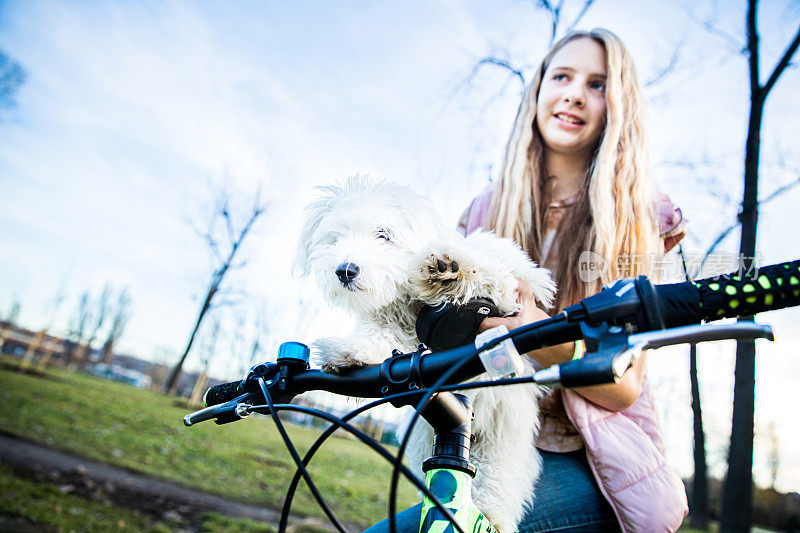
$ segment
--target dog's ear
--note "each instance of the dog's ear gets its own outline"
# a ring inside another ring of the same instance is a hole
[[[328,208],[328,201],[321,199],[309,205],[305,210],[305,218],[298,243],[293,264],[293,271],[296,277],[305,278],[310,274],[311,267],[310,262],[311,255],[316,239],[314,234]]]
[[[536,278],[528,280],[532,288],[534,299],[543,306],[546,311],[552,308],[556,290],[556,284],[548,269],[539,267],[535,267],[532,272]]]

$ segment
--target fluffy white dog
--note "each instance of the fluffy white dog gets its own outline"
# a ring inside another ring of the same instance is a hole
[[[446,226],[427,200],[403,186],[386,182],[374,183],[361,178],[352,178],[343,186],[323,187],[324,195],[308,207],[295,265],[304,277],[312,273],[328,301],[357,315],[358,328],[349,336],[321,339],[314,343],[316,361],[325,371],[335,372],[340,368],[381,363],[396,348],[405,353],[413,351],[419,342],[415,330],[416,317],[424,304],[437,305],[445,301],[464,302],[476,297],[490,298],[504,315],[519,311],[515,293],[519,278],[530,283],[536,300],[548,308],[556,286],[546,270],[537,267],[515,243],[480,230],[466,237]],[[540,458],[534,446],[540,388],[532,384],[469,390],[475,415],[472,429],[477,439],[471,449],[471,461],[478,467],[471,494],[475,503],[501,533],[515,531],[540,468]],[[408,451],[410,467],[421,473],[421,461],[431,454],[432,428],[423,421],[418,422]]]

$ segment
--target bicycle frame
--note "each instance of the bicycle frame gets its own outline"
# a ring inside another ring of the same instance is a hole
[[[471,492],[472,478],[469,474],[456,470],[443,468],[427,471],[425,481],[426,487],[445,505],[453,512],[455,518],[465,531],[473,533],[497,533],[497,531],[484,515],[480,512],[471,499]],[[455,531],[450,521],[426,495],[423,499],[420,521],[420,533],[437,533]]]
[[[422,469],[426,472],[425,486],[435,498],[451,512],[456,522],[465,532],[478,533],[496,533],[496,529],[474,504],[471,497],[472,480],[477,469],[469,462],[469,452],[472,439],[471,427],[472,413],[471,403],[465,395],[443,392],[434,398],[421,414],[434,428],[433,455],[424,461]],[[440,533],[456,531],[450,519],[436,506],[432,499],[426,495],[423,499],[420,517],[419,533]]]

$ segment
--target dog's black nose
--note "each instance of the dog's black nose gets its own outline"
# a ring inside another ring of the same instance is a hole
[[[360,269],[356,264],[349,262],[342,264],[338,266],[335,272],[339,280],[344,284],[350,283],[359,275]]]

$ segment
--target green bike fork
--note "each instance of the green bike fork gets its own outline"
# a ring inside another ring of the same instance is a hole
[[[463,471],[447,469],[433,469],[426,472],[426,485],[432,493],[447,508],[451,511],[462,528],[467,533],[497,533],[493,526],[472,502],[471,495],[472,475]],[[455,529],[448,518],[436,507],[426,495],[423,500],[420,525],[420,533],[455,533]]]
[[[471,497],[471,487],[476,468],[469,460],[470,445],[472,440],[471,428],[472,412],[470,400],[465,395],[449,393],[438,393],[421,414],[434,428],[433,455],[423,463],[423,470],[426,474],[426,486],[442,505],[452,513],[462,530],[468,533],[497,533],[496,530],[474,504]],[[420,533],[455,533],[456,529],[443,512],[436,507],[431,499],[426,496],[423,501],[420,523]]]

